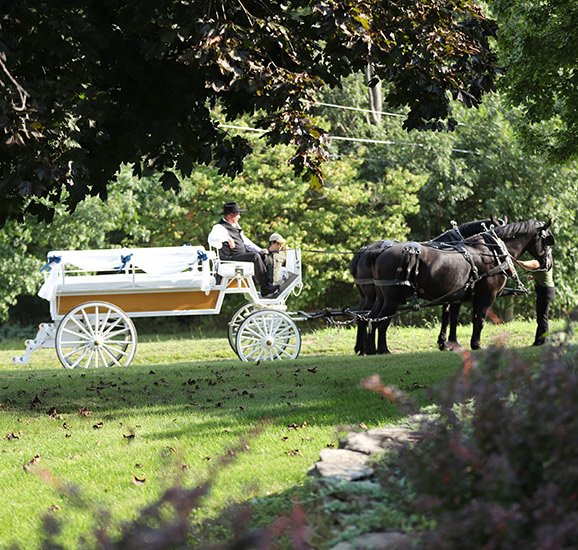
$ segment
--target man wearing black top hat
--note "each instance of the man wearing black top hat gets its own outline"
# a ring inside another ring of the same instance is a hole
[[[268,249],[262,249],[245,236],[238,223],[241,213],[247,209],[241,209],[237,202],[228,202],[223,205],[222,218],[218,223],[213,226],[208,238],[209,244],[218,250],[220,259],[253,262],[255,269],[255,277],[260,287],[262,297],[273,294],[279,289],[279,285],[273,285],[268,282],[267,269],[263,256],[268,253]]]

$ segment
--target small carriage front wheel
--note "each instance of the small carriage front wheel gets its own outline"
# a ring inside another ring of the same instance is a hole
[[[56,349],[59,360],[65,368],[94,368],[116,366],[128,366],[131,362],[136,351],[137,343],[137,333],[133,322],[121,308],[106,302],[88,302],[79,305],[68,312],[59,323],[56,334]]]
[[[242,322],[237,333],[236,346],[238,356],[243,361],[254,361],[288,359],[296,359],[299,355],[301,344],[300,332],[295,322],[285,313],[274,310],[260,310],[251,314]]]

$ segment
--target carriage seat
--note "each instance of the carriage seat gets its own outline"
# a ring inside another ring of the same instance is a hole
[[[245,262],[230,260],[219,260],[219,263],[217,267],[217,274],[223,277],[248,277],[254,275],[254,264],[251,262]]]

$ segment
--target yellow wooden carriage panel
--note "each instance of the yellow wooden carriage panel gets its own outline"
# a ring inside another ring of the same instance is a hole
[[[219,295],[219,291],[211,291],[208,295],[203,291],[176,291],[174,292],[153,292],[106,294],[61,295],[57,297],[58,315],[64,315],[78,305],[86,302],[95,301],[107,302],[115,305],[127,313],[170,311],[203,310],[215,309]]]

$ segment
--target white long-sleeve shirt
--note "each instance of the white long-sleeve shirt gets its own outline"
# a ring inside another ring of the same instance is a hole
[[[217,222],[213,227],[208,237],[209,245],[217,249],[221,249],[223,242],[228,241],[230,236],[225,226]],[[253,242],[241,231],[241,237],[248,251],[260,252],[261,248]],[[235,224],[234,227],[239,228],[239,224]]]

